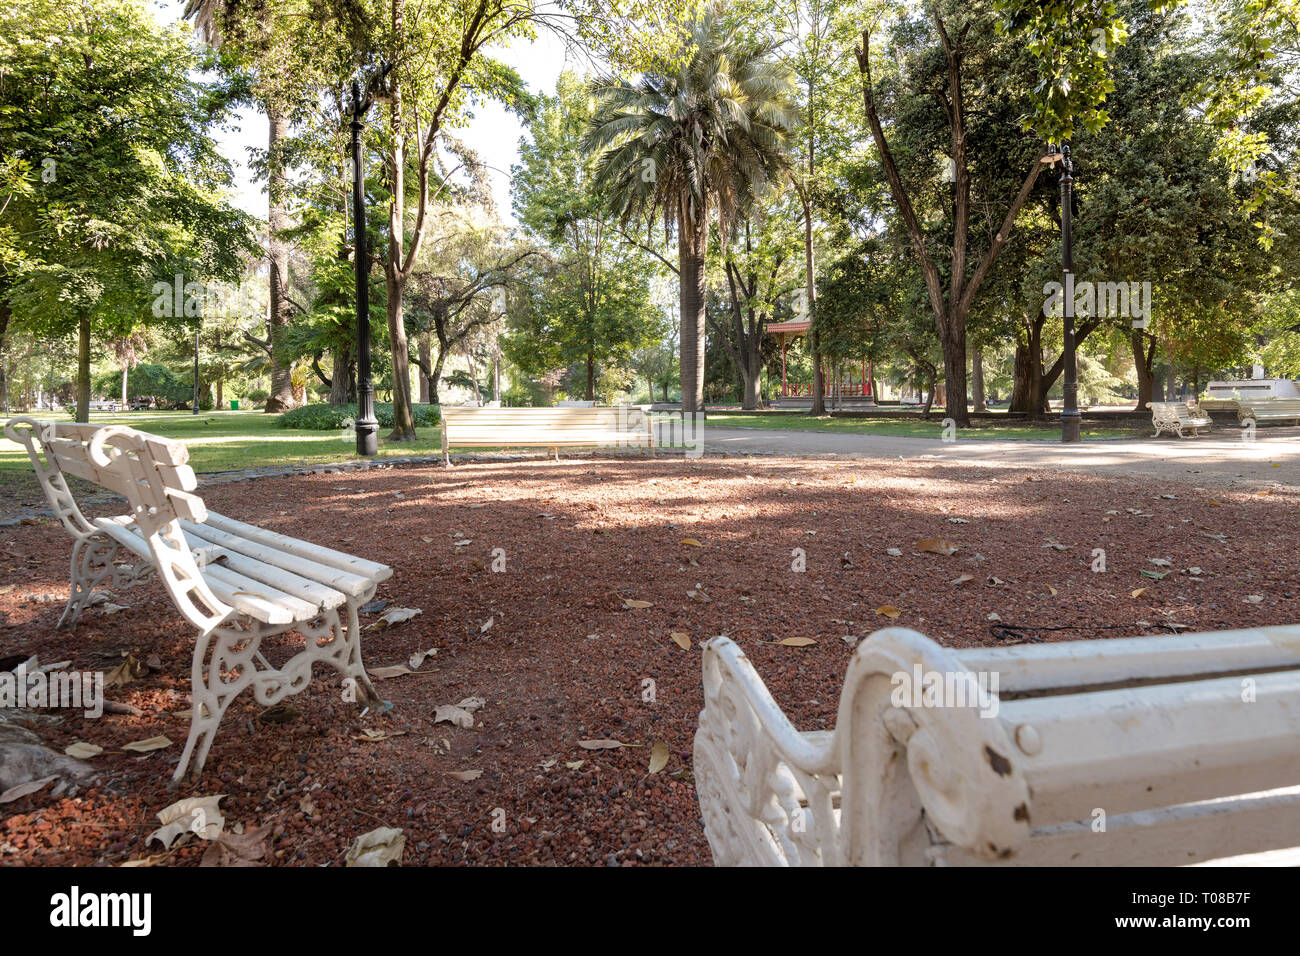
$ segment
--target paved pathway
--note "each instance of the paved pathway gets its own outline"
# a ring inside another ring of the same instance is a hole
[[[705,426],[705,452],[771,454],[804,457],[835,456],[865,459],[901,459],[938,460],[995,466],[1074,469],[1109,474],[1150,475],[1187,480],[1209,479],[1217,483],[1278,483],[1300,487],[1300,428],[1261,429],[1253,443],[1226,437],[1086,441],[1069,445],[1054,441],[960,439],[950,443],[937,439],[821,432]]]

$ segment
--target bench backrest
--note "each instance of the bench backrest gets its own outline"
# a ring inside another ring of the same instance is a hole
[[[1244,410],[1267,414],[1273,413],[1290,415],[1291,414],[1300,414],[1300,398],[1266,397],[1268,398],[1252,398],[1240,400],[1239,407]]]
[[[488,408],[443,407],[442,412],[444,446],[532,446],[555,447],[570,445],[610,445],[647,447],[653,443],[649,420],[642,409],[636,406],[618,407]]]
[[[753,810],[751,821],[705,813],[712,846],[747,845],[758,852],[739,858],[777,863],[1042,865],[1047,863],[1171,865],[1300,846],[1300,625],[1222,632],[953,651],[908,628],[885,628],[859,645],[848,668],[834,733],[797,734],[736,645],[723,637],[707,644],[704,662],[705,705],[696,742],[696,778],[703,794],[717,793],[717,780]],[[977,706],[955,706],[899,690],[925,675],[988,691]]]
[[[1194,407],[1185,402],[1150,402],[1149,406],[1155,418],[1166,420],[1176,419],[1186,421],[1200,417],[1205,417],[1200,411],[1199,406]]]
[[[155,566],[181,612],[200,628],[207,628],[230,612],[214,596],[203,581],[180,526],[181,519],[201,524],[208,516],[202,499],[193,493],[198,484],[184,444],[124,426],[42,421],[18,416],[5,423],[5,436],[25,447],[52,508],[69,532],[80,539],[97,529],[81,512],[64,478],[68,474],[124,496],[131,510],[127,516],[146,537]]]

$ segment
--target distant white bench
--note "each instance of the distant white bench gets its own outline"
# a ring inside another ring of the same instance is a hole
[[[591,400],[561,400],[556,402],[555,407],[564,408],[574,407],[587,408],[595,407],[595,402]]]
[[[487,408],[443,407],[442,412],[442,447],[445,464],[450,465],[449,450],[454,447],[543,447],[552,451],[558,461],[560,447],[600,447],[604,446],[648,448],[654,455],[655,441],[650,418],[639,406],[617,407]]]
[[[1300,426],[1300,398],[1244,398],[1239,401],[1238,419],[1243,424],[1249,420],[1258,421],[1290,421]]]
[[[706,644],[703,659],[704,705],[695,739],[693,771],[708,842],[718,865],[1178,865],[1260,854],[1300,861],[1300,625],[1223,632],[952,650],[906,628],[885,628],[859,644],[850,661],[833,730],[801,733],[788,721],[737,644],[722,636]],[[965,707],[952,694],[991,674],[987,695],[968,694]],[[912,694],[931,678],[953,690],[930,697]]]
[[[342,673],[353,699],[365,705],[379,700],[362,665],[358,608],[373,596],[377,583],[391,576],[390,567],[211,513],[193,492],[197,484],[184,444],[126,427],[44,422],[22,417],[8,420],[4,435],[25,447],[53,510],[73,538],[71,597],[58,626],[74,624],[97,586],[130,587],[156,573],[177,609],[199,631],[192,662],[193,714],[190,733],[172,782],[180,782],[193,756],[195,773],[200,772],[227,706],[250,685],[258,702],[266,707],[307,688],[315,662],[324,662]],[[127,497],[129,514],[87,520],[69,490],[64,476],[71,475]],[[283,664],[274,668],[260,652],[262,639],[294,628],[304,636],[306,645]]]
[[[1184,402],[1150,402],[1149,406],[1152,414],[1152,423],[1156,430],[1152,437],[1158,437],[1164,431],[1175,432],[1179,438],[1184,437],[1184,429],[1189,430],[1194,437],[1199,436],[1199,429],[1211,430],[1212,420],[1197,404]]]

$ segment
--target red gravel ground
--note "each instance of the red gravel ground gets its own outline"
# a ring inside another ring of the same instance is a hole
[[[185,737],[192,634],[155,583],[113,597],[129,608],[107,616],[91,609],[71,633],[53,630],[67,592],[68,538],[52,521],[0,532],[7,574],[0,588],[0,656],[37,652],[44,663],[71,658],[75,669],[105,668],[127,650],[162,667],[107,696],[140,708],[144,716],[69,717],[40,731],[57,751],[80,739],[106,748],[92,762],[101,780],[71,797],[53,798],[47,790],[0,808],[0,864],[114,864],[155,856],[161,864],[194,865],[205,848],[200,840],[167,853],[145,842],[159,810],[183,796],[223,793],[226,824],[273,828],[269,864],[340,864],[355,836],[386,824],[406,831],[405,864],[708,864],[689,758],[700,701],[700,643],[723,632],[737,640],[800,729],[829,728],[852,646],[842,635],[865,635],[887,623],[911,626],[953,647],[1000,643],[988,621],[1080,628],[1025,636],[1049,640],[1129,636],[1177,624],[1205,630],[1300,621],[1300,582],[1296,578],[1300,493],[1294,486],[1196,488],[1178,481],[1137,481],[912,462],[830,462],[759,459],[510,462],[302,476],[212,487],[203,493],[213,510],[395,566],[378,597],[423,613],[393,629],[368,632],[364,647],[370,668],[402,663],[415,651],[439,649],[416,673],[377,683],[393,710],[364,717],[340,699],[337,676],[323,670],[283,723],[263,720],[250,694],[231,706],[201,778],[173,792],[165,787]],[[434,722],[435,708],[473,695],[486,698],[472,730]],[[176,744],[144,756],[121,752],[121,744],[163,734]],[[916,541],[940,536],[960,547],[952,556],[917,552]],[[648,774],[650,748],[658,740],[670,749],[667,768]],[[1154,557],[1173,561],[1164,581],[1140,576]],[[586,751],[579,739],[623,740],[624,749]],[[789,636],[817,639],[808,648],[771,644]],[[791,571],[795,548],[806,551],[807,572]],[[491,571],[495,548],[505,549],[506,571]],[[1106,550],[1106,573],[1092,571],[1096,548]],[[670,640],[671,630],[691,635],[689,651]],[[894,623],[875,612],[883,604],[902,611]],[[476,770],[480,778],[464,782],[449,773]],[[371,742],[363,729],[399,735]]]

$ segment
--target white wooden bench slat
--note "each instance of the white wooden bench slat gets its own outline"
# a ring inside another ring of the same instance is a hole
[[[204,573],[216,567],[229,569],[252,581],[275,588],[279,592],[293,596],[319,611],[335,608],[344,603],[349,596],[340,591],[278,566],[249,556],[237,550],[213,544],[202,537],[188,533],[184,535],[194,551],[201,569]]]
[[[1104,806],[1108,813],[1123,813],[1169,805],[1172,794],[1182,803],[1273,789],[1295,783],[1300,775],[1300,706],[1300,669],[1252,675],[1258,697],[1252,704],[1242,704],[1242,678],[1234,677],[1002,702],[998,718],[1013,738],[1017,726],[1032,725],[1043,743],[1039,755],[1019,755],[1019,764],[1034,795],[1033,820],[1035,824],[1085,819],[1094,807]]]
[[[1166,636],[1119,638],[1102,641],[1068,641],[1009,647],[961,649],[954,654],[971,672],[999,672],[1001,693],[1065,687],[1075,693],[1079,686],[1114,683],[1133,679],[1135,675],[1150,680],[1169,677],[1203,675],[1254,669],[1281,668],[1300,665],[1300,626],[1278,626],[1181,635],[1176,645]]]
[[[392,573],[391,567],[308,542],[292,538],[236,520],[215,512],[209,512],[205,524],[247,540],[267,545],[280,551],[364,577],[376,582],[388,579]]]
[[[196,548],[214,545],[228,552],[237,552],[338,592],[353,596],[361,594],[371,585],[372,579],[311,560],[298,555],[232,534],[209,525],[183,521],[182,526],[188,538],[199,539],[194,542]],[[294,541],[285,537],[286,542]]]
[[[243,575],[223,572],[229,570],[214,566],[203,570],[214,595],[240,613],[267,624],[288,624],[298,618],[314,616],[316,606],[297,598],[277,603],[273,589]],[[106,518],[99,518],[94,521],[103,531],[134,553],[147,559],[151,556],[147,540],[135,530]]]
[[[214,583],[213,590],[223,599],[239,610],[248,609],[245,613],[271,624],[310,620],[319,613],[320,608],[312,603],[282,591],[271,585],[248,576],[222,564],[213,564],[204,568],[205,577]]]
[[[199,630],[192,663],[192,727],[171,782],[176,785],[194,760],[194,770],[201,770],[226,708],[244,689],[251,689],[258,702],[266,707],[309,686],[314,662],[327,663],[351,683],[352,699],[364,705],[379,702],[361,659],[358,608],[372,597],[378,582],[392,576],[390,567],[272,532],[207,511],[183,444],[122,426],[93,426],[43,422],[19,416],[5,423],[4,435],[25,447],[52,508],[74,540],[71,596],[58,626],[75,622],[96,588],[107,583],[115,589],[129,587],[156,573],[178,611]],[[80,477],[126,497],[128,514],[86,520],[69,489],[64,475]],[[259,652],[262,638],[295,628],[305,640],[285,663],[274,666]]]
[[[705,700],[695,741],[694,775],[708,840],[718,864],[799,865],[869,864],[1056,865],[1203,863],[1262,852],[1300,860],[1300,625],[1211,633],[950,651],[908,628],[885,628],[859,644],[848,668],[834,731],[800,734],[786,718],[737,644],[724,637],[706,643],[703,664]],[[974,673],[998,674],[987,697],[948,705],[892,695],[900,676],[924,673],[975,682]],[[1098,809],[1105,813],[1104,837],[1093,828]]]
[[[1171,866],[1199,864],[1224,858],[1228,854],[1238,857],[1275,851],[1280,837],[1290,833],[1300,842],[1300,786],[1125,814],[1107,814],[1105,830],[1096,830],[1089,819],[1034,829],[1025,851],[999,864],[1013,866],[1046,866],[1068,861],[1070,866]],[[944,854],[946,866],[987,866],[989,862],[951,845]],[[1300,861],[1300,851],[1288,847],[1285,859],[1274,860],[1274,865],[1297,865]]]

